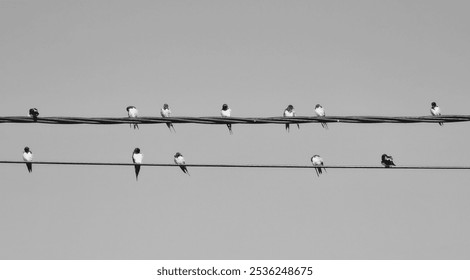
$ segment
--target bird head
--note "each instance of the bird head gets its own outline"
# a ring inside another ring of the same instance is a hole
[[[32,116],[38,116],[39,114],[38,109],[36,108],[33,108],[29,109],[29,114]]]
[[[226,110],[229,108],[227,104],[223,104],[222,109],[223,110],[225,111]]]

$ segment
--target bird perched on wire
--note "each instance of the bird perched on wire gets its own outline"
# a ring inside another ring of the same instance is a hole
[[[37,122],[37,118],[39,115],[38,109],[36,108],[30,108],[29,111],[29,116],[32,117],[34,122]]]
[[[284,111],[283,116],[286,117],[295,117],[296,115],[293,105],[288,105],[286,109]],[[285,126],[287,132],[289,132],[290,127],[289,123],[286,123]],[[298,129],[300,129],[300,127],[298,123],[297,124]]]
[[[174,155],[174,160],[175,164],[179,165],[179,166],[183,172],[189,175],[190,175],[185,164],[185,161],[182,154],[178,152]]]
[[[388,168],[392,166],[396,166],[395,165],[393,161],[393,157],[386,154],[383,154],[381,157],[381,163],[384,167]]]
[[[29,147],[25,147],[24,150],[23,155],[23,159],[26,163],[27,168],[30,174],[32,171],[32,166],[33,156],[32,152]]]
[[[223,104],[221,111],[221,116],[224,117],[231,117],[231,110],[228,106],[227,104]],[[232,126],[231,124],[227,124],[228,130],[229,128],[229,133],[232,134],[233,134],[232,130]]]
[[[163,107],[160,112],[162,117],[165,118],[171,117],[171,112],[170,108],[168,104],[164,104]],[[173,131],[176,132],[174,127],[172,123],[170,122],[165,123],[171,132],[171,128],[173,128]]]
[[[441,111],[439,107],[437,106],[436,102],[432,102],[431,104],[431,108],[430,111],[433,117],[434,116],[441,116]],[[444,124],[441,122],[439,122],[439,125],[441,126]]]
[[[315,155],[311,157],[311,161],[313,165],[314,167],[315,165],[315,169],[317,176],[321,176],[319,175],[322,174],[323,159],[318,155]],[[326,169],[324,168],[323,169],[326,173]]]
[[[316,115],[320,117],[325,117],[325,111],[323,107],[319,104],[318,103],[315,107],[315,111],[314,109]],[[326,122],[321,122],[322,127],[326,129],[328,129],[328,126]]]
[[[134,106],[128,106],[126,109],[128,113],[128,116],[131,118],[137,118],[138,116],[138,111],[136,107]],[[139,129],[139,127],[137,123],[133,123],[134,129]],[[132,126],[131,123],[130,126]]]
[[[140,148],[135,148],[132,155],[132,160],[135,165],[134,164],[135,170],[136,180],[138,180],[138,176],[140,171],[141,166],[139,165],[142,164],[143,160],[143,154],[141,154]]]

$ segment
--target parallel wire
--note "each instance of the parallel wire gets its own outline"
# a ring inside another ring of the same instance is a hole
[[[277,169],[281,168],[286,169],[307,169],[316,168],[320,166],[306,165],[267,165],[245,164],[186,164],[187,167],[214,168],[266,168],[271,169],[275,168]],[[134,166],[134,163],[122,163],[100,162],[70,162],[48,161],[39,161],[37,162],[33,162],[33,165],[65,165],[88,166]],[[390,168],[386,168],[387,170],[392,169],[410,169],[415,170],[419,169],[436,170],[469,170],[470,166],[395,166]],[[326,165],[321,168],[332,169],[386,169],[382,166],[352,165],[336,165],[326,166]],[[161,163],[147,163],[145,164],[139,164],[140,166],[155,167],[179,167],[178,165]],[[0,164],[25,164],[25,161],[0,161]]]
[[[398,117],[376,116],[336,116],[314,117],[303,116],[289,117],[252,117],[244,118],[232,117],[228,118],[222,117],[170,117],[166,118],[158,117],[147,117],[131,118],[127,117],[119,118],[105,118],[101,117],[97,118],[75,117],[38,117],[36,122],[44,124],[81,124],[104,125],[127,124],[158,124],[169,123],[216,124],[286,124],[323,123],[435,123],[458,122],[466,122],[470,121],[470,115],[447,115],[443,116],[412,116]],[[23,116],[7,116],[5,117],[0,117],[0,123],[33,123],[34,121],[31,117]]]

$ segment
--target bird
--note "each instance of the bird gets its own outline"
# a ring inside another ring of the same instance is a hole
[[[32,171],[32,166],[33,156],[32,152],[29,147],[25,147],[24,150],[23,155],[23,159],[26,163],[27,168],[30,174]]]
[[[315,169],[317,176],[321,176],[319,175],[322,174],[323,159],[318,155],[315,155],[311,157],[311,161],[313,165],[313,166],[317,166]],[[324,168],[323,169],[326,173],[326,169]]]
[[[430,111],[433,117],[434,116],[441,116],[441,111],[439,107],[437,106],[436,102],[433,102],[431,103],[431,107]],[[438,123],[440,124],[438,125],[443,126],[443,123],[441,122]]]
[[[294,108],[292,105],[288,105],[288,106],[284,111],[283,116],[286,117],[295,117],[296,115]],[[285,123],[286,131],[289,132],[290,127],[289,123]],[[300,127],[298,123],[297,124],[298,129],[300,129]]]
[[[131,118],[137,118],[138,116],[138,111],[136,107],[134,106],[128,106],[126,109],[128,113],[128,116]],[[134,127],[134,129],[139,129],[139,127],[137,123],[133,123]],[[131,124],[130,125],[131,127]]]
[[[231,110],[228,106],[227,104],[223,104],[221,111],[221,116],[224,117],[231,117]],[[229,124],[227,124],[228,130],[229,128],[229,133],[232,134],[233,134],[232,130],[232,126],[229,122]]]
[[[39,115],[38,109],[36,108],[30,108],[29,111],[29,116],[32,117],[34,122],[37,122],[37,118]]]
[[[141,152],[140,148],[135,148],[133,153],[132,156],[132,160],[135,165],[134,164],[135,170],[136,180],[138,180],[138,176],[140,171],[140,164],[142,164],[143,158],[143,154],[141,154]]]
[[[174,160],[175,164],[179,165],[179,166],[183,172],[189,175],[190,175],[185,164],[185,161],[182,154],[178,152],[174,155]]]
[[[171,115],[171,111],[168,104],[164,104],[163,107],[160,112],[162,117],[165,118],[170,117]],[[172,123],[170,122],[165,123],[171,132],[171,127],[176,132],[174,127]]]
[[[316,115],[320,117],[324,117],[325,115],[325,111],[323,107],[319,104],[318,103],[315,107],[315,111]],[[321,122],[322,127],[326,129],[328,129],[328,126],[326,122]]]
[[[381,163],[384,167],[388,168],[392,166],[396,166],[395,165],[393,161],[393,157],[386,154],[383,154],[381,157]]]

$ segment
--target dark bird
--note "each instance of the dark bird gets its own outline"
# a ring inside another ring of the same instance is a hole
[[[315,107],[315,111],[316,115],[320,117],[324,117],[325,115],[325,111],[323,107],[319,104],[318,103]],[[328,129],[328,126],[326,122],[321,122],[322,127],[326,129]]]
[[[393,157],[385,154],[384,153],[381,157],[381,163],[384,167],[388,168],[392,166],[396,166],[395,165],[393,161]]]
[[[131,118],[137,118],[138,116],[138,111],[136,107],[134,106],[128,106],[126,109],[128,113],[128,116]],[[139,129],[138,123],[133,123],[134,129]],[[130,125],[131,127],[131,124]]]
[[[32,166],[33,156],[32,152],[29,147],[26,147],[24,148],[23,159],[26,163],[27,168],[30,173],[32,172]]]
[[[292,105],[288,105],[288,106],[285,110],[283,114],[284,117],[295,117],[296,115],[294,108]],[[290,127],[289,123],[285,123],[286,131],[289,132]],[[300,129],[300,127],[298,123],[297,124],[298,129]]]
[[[441,111],[439,107],[437,106],[436,102],[433,102],[431,103],[431,107],[430,111],[433,117],[434,116],[441,116]],[[438,123],[440,124],[438,125],[443,126],[443,123],[441,122]]]
[[[189,175],[190,175],[185,164],[185,161],[182,154],[178,152],[174,155],[174,160],[175,164],[179,165],[179,166],[183,172]]]
[[[168,104],[164,104],[163,107],[160,112],[162,117],[165,118],[171,117],[171,111]],[[173,131],[176,132],[174,127],[172,123],[171,122],[165,123],[171,132],[171,128],[173,128]]]
[[[138,180],[138,176],[140,171],[141,166],[139,165],[142,164],[143,158],[143,154],[141,154],[141,152],[139,148],[135,148],[133,153],[132,156],[132,160],[135,165],[134,164],[135,170],[136,180]]]
[[[227,104],[223,104],[221,112],[221,116],[224,117],[231,117],[231,110],[228,106]],[[232,126],[231,124],[227,124],[228,130],[229,128],[229,133],[232,134],[233,134],[232,130]]]
[[[37,118],[39,115],[38,109],[36,108],[33,108],[29,109],[29,116],[32,117],[34,122],[37,122]]]
[[[319,155],[315,155],[311,157],[311,161],[314,167],[315,166],[316,166],[315,169],[317,176],[321,176],[319,175],[322,174],[323,160]],[[323,169],[326,173],[326,169],[324,168]]]

